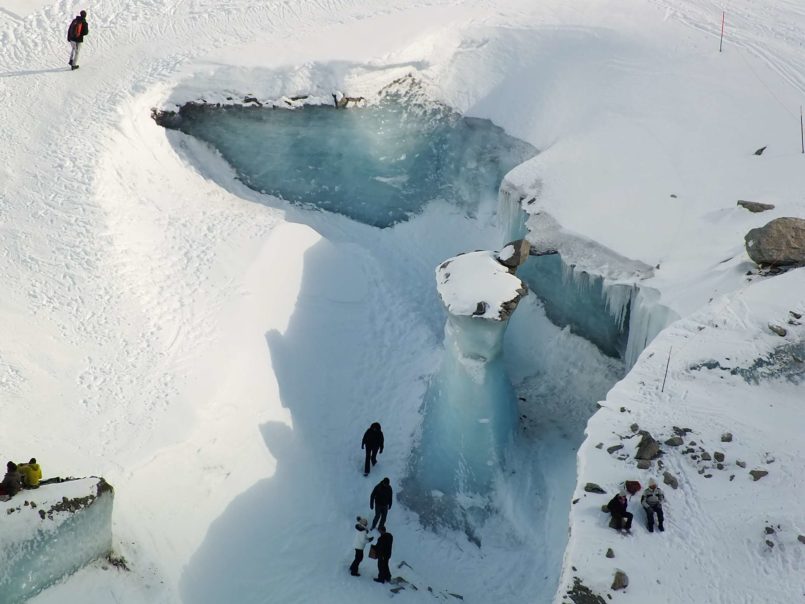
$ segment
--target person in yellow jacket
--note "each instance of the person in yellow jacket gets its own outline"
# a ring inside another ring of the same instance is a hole
[[[21,474],[23,479],[23,483],[26,488],[38,488],[42,475],[41,467],[40,467],[35,458],[31,458],[28,464],[18,464],[18,470]]]

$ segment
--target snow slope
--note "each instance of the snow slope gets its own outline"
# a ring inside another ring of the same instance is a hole
[[[805,285],[801,269],[777,278],[747,280],[743,233],[777,216],[805,214],[805,179],[795,111],[805,95],[802,47],[805,17],[798,2],[729,1],[725,52],[717,53],[721,4],[680,0],[573,2],[510,0],[381,1],[104,0],[88,9],[91,29],[78,72],[66,72],[65,26],[81,5],[0,1],[0,234],[3,240],[0,363],[3,452],[13,459],[37,456],[47,475],[104,475],[115,487],[115,546],[132,564],[131,574],[91,567],[36,598],[36,602],[219,602],[237,585],[242,602],[379,601],[390,595],[369,581],[348,581],[350,522],[364,508],[370,484],[356,487],[360,432],[381,417],[390,451],[406,450],[419,425],[418,405],[438,357],[442,324],[431,271],[440,261],[465,250],[499,248],[491,207],[471,221],[441,206],[384,236],[341,218],[306,213],[278,202],[267,209],[202,147],[152,124],[150,108],[215,95],[367,94],[411,71],[428,83],[432,94],[471,115],[488,118],[543,151],[509,176],[510,186],[539,198],[533,210],[547,212],[568,232],[598,242],[622,257],[659,267],[645,284],[684,320],[656,339],[588,425],[588,439],[579,453],[579,485],[592,480],[610,490],[635,470],[593,446],[625,433],[632,421],[662,436],[673,425],[690,427],[712,449],[726,428],[736,435],[726,459],[740,456],[755,468],[774,455],[768,476],[755,483],[738,471],[731,483],[722,470],[707,480],[681,451],[668,455],[681,490],[666,489],[670,519],[664,542],[638,530],[628,548],[615,546],[617,564],[629,573],[633,585],[615,601],[789,602],[803,594],[802,461],[798,435],[802,386],[774,378],[756,384],[689,367],[712,358],[747,363],[779,343],[765,325],[801,308]],[[480,551],[457,535],[430,534],[407,510],[395,507],[395,551],[434,589],[460,591],[468,601],[551,601],[564,537],[565,501],[517,501]],[[563,581],[570,582],[572,566],[592,588],[605,591],[613,570],[600,551],[613,537],[590,495],[572,507]],[[738,198],[775,203],[776,210],[756,216],[734,206]],[[402,476],[405,457],[382,457],[382,472]],[[673,346],[667,387],[658,394],[656,386]],[[761,535],[765,521],[778,525],[771,549]],[[408,591],[394,597],[412,602],[431,598]],[[534,482],[572,480],[569,467],[564,477],[536,476]],[[804,335],[793,327],[786,340],[800,343]],[[775,407],[759,413],[760,397]]]

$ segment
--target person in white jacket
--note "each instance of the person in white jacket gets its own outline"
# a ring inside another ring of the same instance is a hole
[[[369,519],[358,516],[355,527],[356,531],[354,541],[355,556],[350,568],[350,572],[352,576],[360,576],[358,571],[360,563],[363,559],[365,546],[374,539],[369,533],[367,529]]]

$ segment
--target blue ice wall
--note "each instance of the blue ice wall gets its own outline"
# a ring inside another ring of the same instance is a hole
[[[610,285],[610,288],[625,288],[618,298],[624,302],[615,309],[612,304],[614,291],[605,291],[603,279],[586,273],[565,270],[560,254],[542,256],[531,256],[518,270],[518,275],[543,302],[546,314],[551,321],[560,326],[570,326],[572,332],[596,344],[602,352],[612,357],[625,358],[629,335],[631,286]]]
[[[407,219],[433,200],[442,199],[465,208],[471,213],[482,198],[495,199],[503,176],[513,167],[537,153],[532,146],[507,134],[488,120],[464,117],[438,103],[414,104],[398,95],[387,95],[378,104],[341,110],[330,106],[307,106],[294,110],[235,106],[184,105],[176,115],[158,120],[166,127],[175,128],[209,143],[232,165],[240,179],[251,188],[301,205],[339,213],[369,225],[387,227]]]
[[[487,320],[474,317],[449,315],[445,331],[445,356],[439,371],[429,385],[425,401],[425,417],[420,445],[415,461],[414,475],[417,489],[426,495],[488,494],[501,467],[516,427],[518,415],[515,395],[503,362],[502,344],[507,322]]]
[[[49,508],[42,505],[24,505],[22,501],[62,489],[60,484],[45,485],[36,491],[22,491],[6,504],[9,509],[20,507],[16,511],[3,514],[6,525],[24,526],[26,530],[17,532],[14,538],[6,537],[0,545],[0,603],[5,604],[22,604],[38,593],[98,558],[109,554],[112,549],[112,531],[113,489],[100,478],[95,482],[87,481],[92,492],[83,497],[52,499],[58,503]]]

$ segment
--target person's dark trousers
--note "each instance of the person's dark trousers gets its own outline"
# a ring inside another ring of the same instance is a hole
[[[350,571],[353,576],[357,576],[358,572],[359,566],[364,557],[363,550],[355,548],[355,557],[350,567]]]
[[[624,512],[623,515],[614,513],[612,515],[614,522],[615,528],[620,529],[622,528],[628,530],[631,528],[633,518],[633,514],[629,512]]]
[[[374,518],[372,522],[371,529],[374,530],[378,524],[378,519],[380,528],[385,528],[385,524],[388,511],[388,507],[377,504],[375,504],[375,514]]]
[[[663,524],[664,518],[663,511],[661,506],[650,506],[646,508],[647,522],[648,531],[653,532],[654,526],[654,514],[656,513],[658,523],[660,531],[664,530]]]
[[[378,563],[378,579],[382,582],[391,581],[391,574],[389,568],[389,559],[385,558],[378,558],[377,565]]]
[[[371,449],[367,446],[365,449],[365,462],[364,473],[368,474],[370,470],[370,461],[372,466],[377,463],[377,457],[378,449]]]

